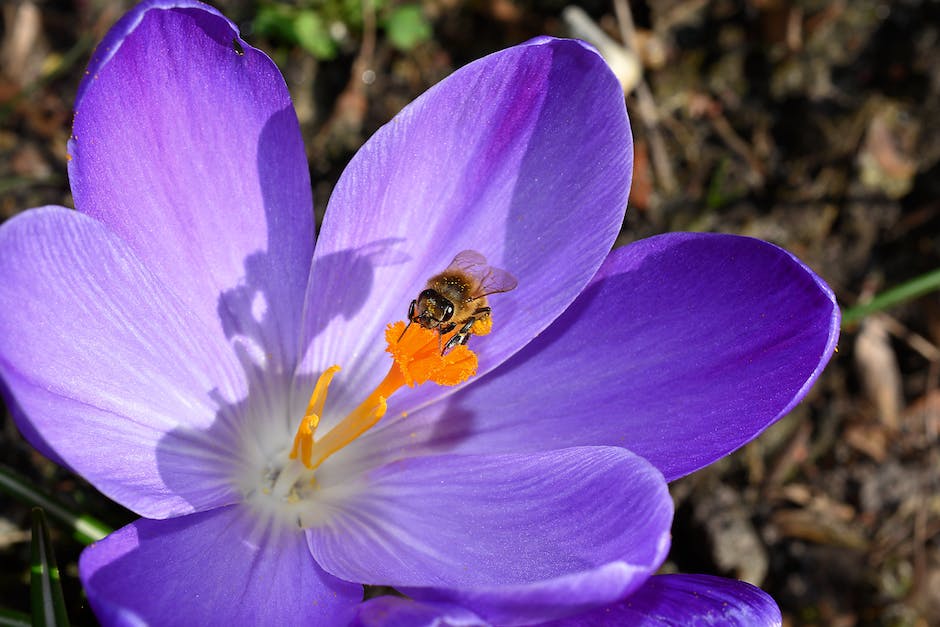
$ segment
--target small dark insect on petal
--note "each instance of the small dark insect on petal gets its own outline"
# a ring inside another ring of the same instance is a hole
[[[236,54],[240,56],[244,56],[244,50],[242,46],[238,41],[237,38],[233,38],[232,43],[233,49]]]

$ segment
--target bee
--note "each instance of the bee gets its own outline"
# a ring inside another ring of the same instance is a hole
[[[507,271],[490,266],[483,255],[473,250],[459,252],[447,268],[429,279],[423,291],[411,302],[408,312],[409,324],[416,323],[427,329],[436,329],[441,336],[458,329],[442,349],[443,355],[456,346],[466,344],[472,334],[483,335],[489,333],[491,326],[490,309],[487,299],[490,295],[514,290],[518,281]]]

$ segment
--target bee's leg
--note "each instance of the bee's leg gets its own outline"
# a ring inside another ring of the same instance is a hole
[[[457,333],[452,337],[442,349],[441,354],[444,355],[459,344],[461,343],[461,334]]]
[[[475,317],[471,316],[466,322],[460,330],[455,336],[461,338],[460,344],[466,344],[470,336],[472,327],[475,322]]]
[[[472,316],[471,316],[455,335],[452,337],[444,347],[442,351],[442,355],[444,354],[458,345],[466,345],[470,336],[470,330],[475,320]]]
[[[491,307],[480,307],[475,310],[473,314],[473,318],[482,318],[490,315],[491,311]]]
[[[456,327],[456,323],[450,322],[442,325],[438,323],[439,339],[439,347],[442,355],[447,351],[453,339],[448,342],[447,346],[442,346],[442,337],[448,333],[449,333]]]

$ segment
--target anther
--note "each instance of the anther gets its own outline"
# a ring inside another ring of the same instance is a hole
[[[324,409],[328,387],[339,366],[332,366],[320,376],[296,435],[290,455],[291,460],[299,460],[305,468],[314,470],[329,457],[353,441],[377,423],[386,413],[388,397],[404,386],[413,387],[429,381],[448,386],[457,385],[475,374],[478,362],[475,354],[463,344],[442,355],[439,346],[442,336],[436,331],[427,329],[419,325],[408,325],[400,321],[389,325],[386,330],[387,351],[392,355],[393,362],[385,378],[360,405],[319,439],[315,439],[315,433]]]

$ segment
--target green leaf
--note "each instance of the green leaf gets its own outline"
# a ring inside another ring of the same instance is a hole
[[[0,609],[0,627],[32,627],[31,617],[27,614],[13,610],[5,609]]]
[[[74,538],[83,544],[88,545],[103,538],[113,531],[106,525],[90,516],[75,513],[48,495],[36,489],[29,480],[19,475],[6,467],[0,466],[0,490],[25,503],[43,508],[52,518],[69,528]]]
[[[293,28],[294,16],[289,7],[274,5],[267,5],[260,7],[253,21],[253,30],[259,36],[270,39],[290,43],[295,43]]]
[[[320,14],[312,10],[304,10],[299,12],[293,24],[295,37],[300,46],[318,58],[326,60],[334,58],[336,54],[336,47],[328,28]]]
[[[396,48],[406,51],[411,49],[420,43],[429,39],[432,34],[432,28],[419,5],[403,5],[393,10],[385,23],[385,28],[389,39]]]
[[[62,594],[61,583],[43,510],[37,507],[32,509],[31,574],[31,596],[32,622],[34,626],[44,626],[55,627],[69,625]]]

